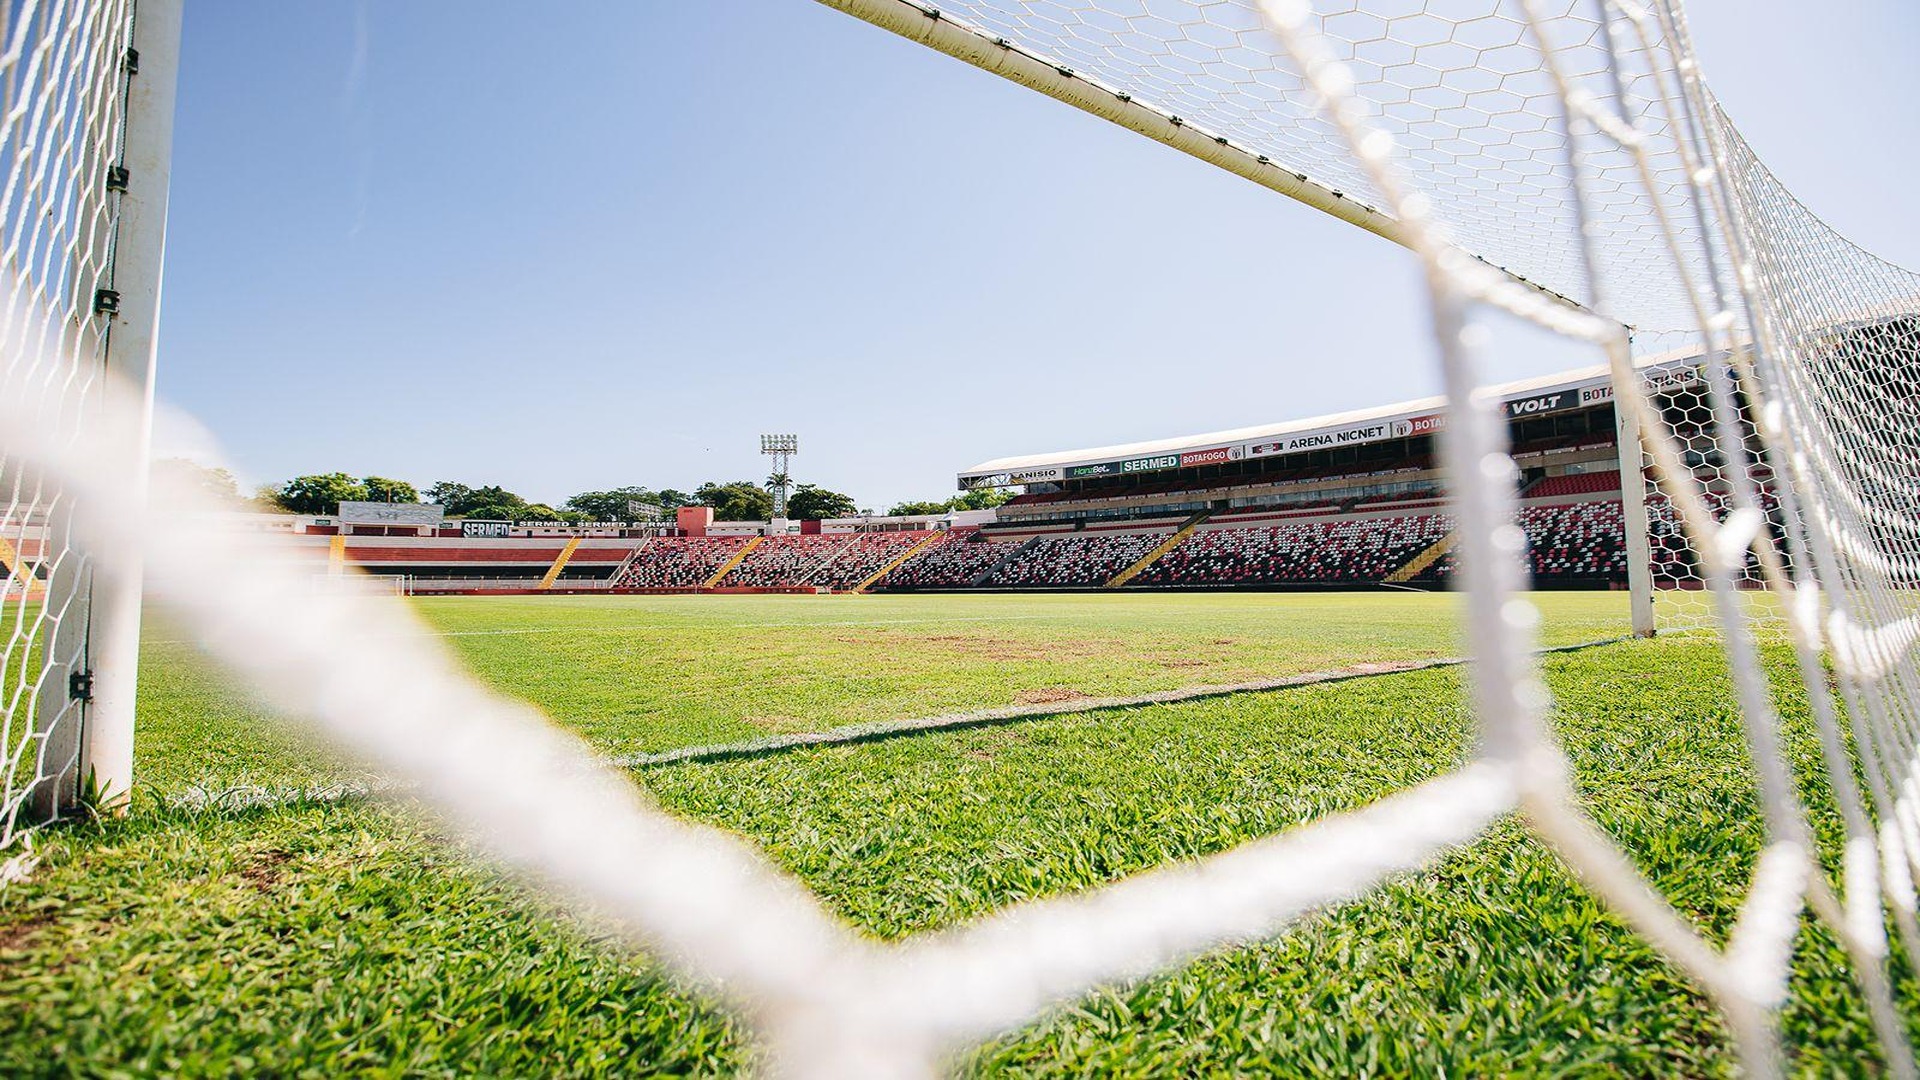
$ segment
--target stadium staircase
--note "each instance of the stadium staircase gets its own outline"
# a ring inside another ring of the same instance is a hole
[[[940,532],[934,532],[858,584],[851,592],[862,595],[873,585],[930,545],[945,538],[947,534]]]
[[[1196,513],[1184,522],[1180,528],[1135,563],[1123,570],[1105,583],[1103,589],[1115,589],[1123,587],[1190,536],[1209,517],[1209,511],[1203,510]]]
[[[812,586],[840,560],[854,549],[855,540],[853,535],[849,535],[840,546],[821,557],[810,569],[796,578],[796,583],[803,586]]]
[[[336,534],[329,540],[328,571],[329,575],[337,576],[345,573],[346,559],[346,536],[342,534]]]
[[[616,585],[622,582],[632,565],[640,556],[649,543],[651,539],[644,539],[631,549],[616,567],[608,580]]]
[[[1454,548],[1458,535],[1458,530],[1449,532],[1385,578],[1382,583],[1391,584],[1404,583],[1410,581]]]
[[[537,587],[541,590],[550,590],[582,542],[582,537],[576,536],[569,539],[558,554]]]
[[[1036,545],[1040,540],[1041,536],[1035,536],[1017,546],[967,582],[967,587],[979,587],[991,579],[993,575],[1023,552]]]
[[[0,599],[13,599],[30,601],[43,601],[45,597],[44,582],[37,576],[35,564],[30,561],[32,555],[25,555],[4,537],[0,537]],[[14,591],[15,581],[19,581],[18,592]]]
[[[700,588],[714,588],[724,578],[743,562],[748,555],[764,541],[765,535],[754,537],[702,584]]]

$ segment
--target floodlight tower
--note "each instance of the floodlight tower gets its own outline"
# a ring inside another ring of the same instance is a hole
[[[773,515],[774,520],[784,520],[786,516],[789,481],[789,458],[798,452],[797,434],[773,434],[760,436],[761,453],[773,458],[773,471],[770,481],[774,502]]]

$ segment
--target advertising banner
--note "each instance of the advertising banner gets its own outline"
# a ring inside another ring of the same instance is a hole
[[[1559,391],[1506,401],[1505,406],[1506,415],[1510,419],[1517,419],[1559,411],[1577,404],[1577,395],[1570,391]]]
[[[1235,460],[1239,460],[1243,455],[1240,447],[1221,447],[1184,453],[1179,456],[1179,465],[1183,467],[1224,463]]]
[[[1072,466],[1066,469],[1066,477],[1070,479],[1118,474],[1120,470],[1120,462],[1104,462],[1095,464]]]
[[[438,526],[443,518],[443,507],[435,504],[371,502],[365,501],[342,501],[339,505],[339,518],[342,523],[409,526]]]
[[[1178,467],[1180,463],[1180,457],[1177,453],[1126,460],[1120,463],[1120,471],[1126,473],[1157,470]]]
[[[1656,393],[1670,393],[1690,388],[1703,382],[1704,378],[1698,368],[1688,366],[1647,373],[1645,377],[1649,390]]]
[[[1063,478],[1063,470],[1056,467],[1021,470],[1013,472],[1008,475],[1008,484],[1023,484],[1041,482],[1057,481]]]
[[[1435,413],[1393,422],[1394,436],[1403,438],[1435,434],[1446,428],[1446,415],[1442,413]]]
[[[1582,388],[1579,393],[1580,405],[1585,406],[1608,402],[1613,399],[1613,390],[1611,384],[1600,384],[1602,385]]]
[[[1387,438],[1392,436],[1392,424],[1381,421],[1336,430],[1307,433],[1288,437],[1281,442],[1261,445],[1275,446],[1279,448],[1265,451],[1269,453],[1288,453],[1367,443]]]
[[[470,521],[462,521],[462,537],[467,538],[503,538],[509,535],[510,523],[505,521]]]

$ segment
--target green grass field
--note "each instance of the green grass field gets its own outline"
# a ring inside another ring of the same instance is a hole
[[[166,625],[152,625],[143,660],[137,808],[124,820],[48,830],[34,878],[0,892],[0,1074],[574,1075],[737,1072],[751,1053],[723,1012],[473,859],[399,802],[312,798],[241,809],[192,808],[176,798],[191,789],[315,788],[367,779],[367,771],[267,718]],[[634,779],[674,812],[745,835],[865,932],[888,939],[953,925],[1026,898],[1068,893],[1355,807],[1455,767],[1472,740],[1457,668],[1164,705],[1123,708],[750,758],[636,769]],[[1006,704],[1049,703],[1458,654],[1448,595],[1147,595],[884,597],[445,598],[414,603],[482,680],[536,704],[610,753],[635,753]],[[980,1075],[1726,1075],[1733,1067],[1722,1024],[1697,991],[1571,881],[1558,861],[1509,820],[1469,847],[1258,946],[1217,951],[1179,970],[1096,994],[953,1064]],[[1712,937],[1729,929],[1762,836],[1725,671],[1709,641],[1682,637],[1554,654],[1545,663],[1584,799],[1661,890]],[[1810,1076],[1872,1072],[1878,1057],[1836,946],[1814,929],[1803,935],[1785,1030],[1795,1069]],[[1625,600],[1609,593],[1540,596],[1549,645],[1613,637],[1624,631]],[[1787,704],[1794,762],[1830,849],[1835,827],[1788,656],[1771,654]],[[1913,1023],[1915,987],[1900,985]]]

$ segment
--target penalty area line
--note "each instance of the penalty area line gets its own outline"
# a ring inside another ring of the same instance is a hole
[[[820,731],[773,736],[733,743],[684,747],[655,753],[618,756],[609,759],[617,766],[635,769],[766,756],[814,747],[850,744],[1113,709],[1177,703],[1251,693],[1262,693],[1383,676],[1456,667],[1470,663],[1470,657],[1448,657],[1423,660],[1376,663],[1231,684],[1202,686],[1132,695],[1077,699],[1072,701],[1009,706],[907,719],[869,722]],[[1631,641],[1630,635],[1537,649],[1535,655],[1573,652]]]

